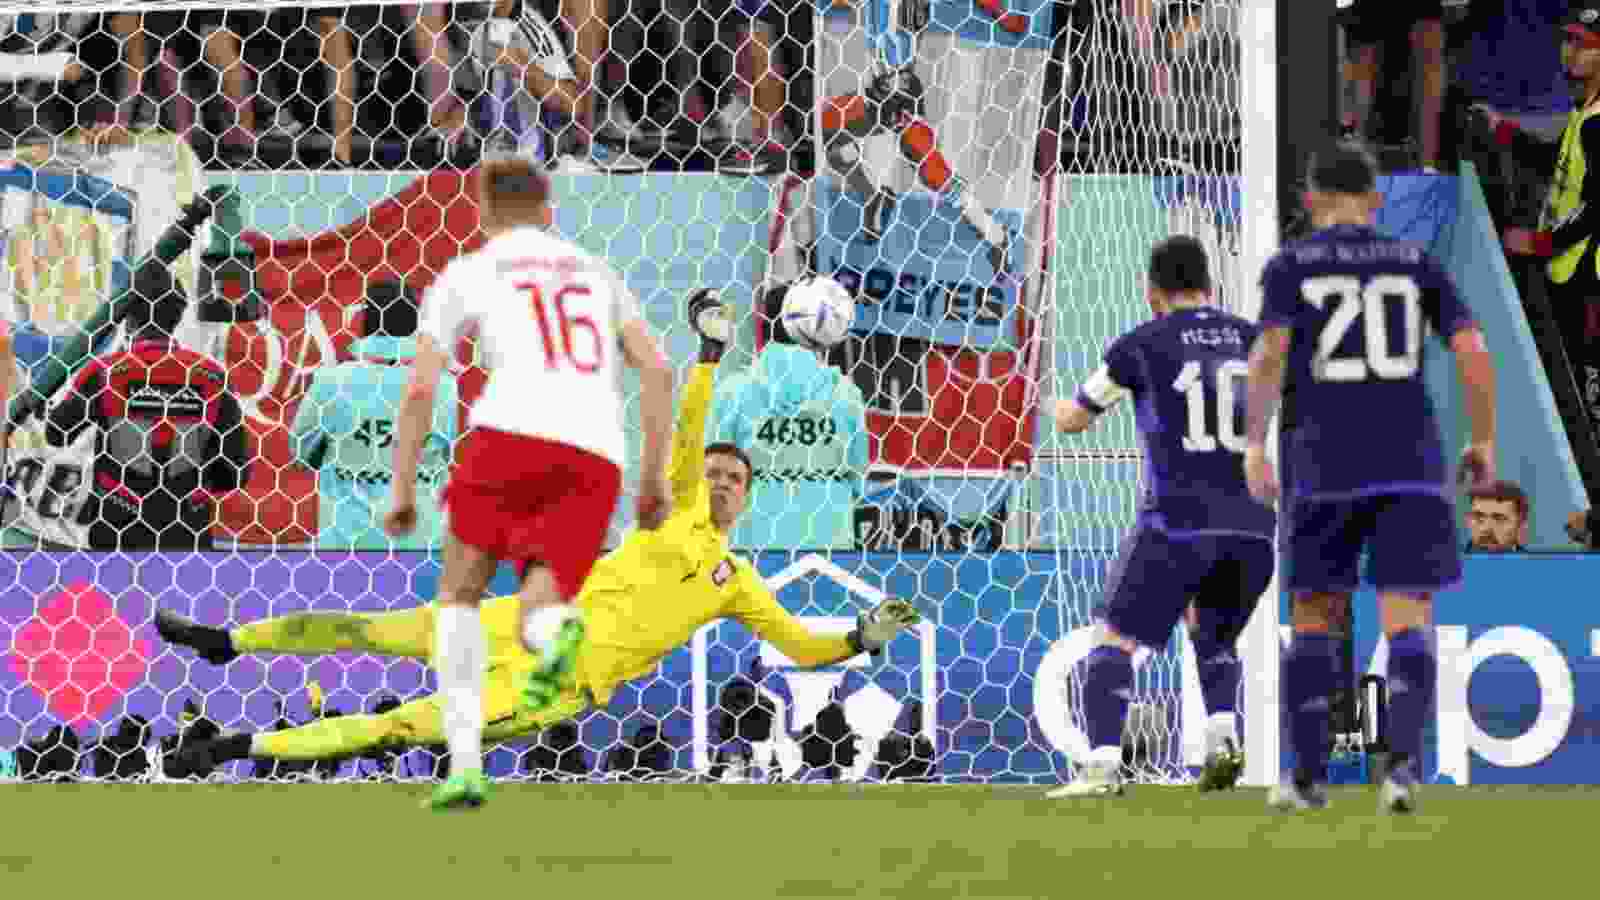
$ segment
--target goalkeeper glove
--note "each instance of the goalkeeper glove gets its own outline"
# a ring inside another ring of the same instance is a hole
[[[858,616],[856,629],[849,633],[848,639],[852,649],[857,653],[867,652],[875,655],[881,652],[883,648],[900,630],[914,626],[921,621],[921,617],[913,605],[905,600],[891,597],[884,600],[872,610]]]
[[[688,301],[687,312],[690,325],[702,340],[700,362],[711,363],[719,361],[731,336],[732,329],[731,312],[715,290],[710,288],[700,288],[691,294]]]

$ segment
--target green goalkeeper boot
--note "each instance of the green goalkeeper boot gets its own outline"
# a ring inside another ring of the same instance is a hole
[[[529,674],[522,695],[524,709],[530,713],[542,712],[557,701],[564,683],[573,674],[578,655],[586,636],[586,628],[581,614],[574,614],[564,622],[541,656],[540,663]]]
[[[486,801],[489,790],[489,782],[480,768],[453,774],[442,784],[435,788],[432,794],[423,804],[424,808],[439,811],[462,809],[473,809],[482,806]]]

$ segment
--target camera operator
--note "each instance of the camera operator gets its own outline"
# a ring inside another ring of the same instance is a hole
[[[117,315],[131,335],[131,347],[94,357],[74,376],[63,396],[46,414],[45,437],[52,447],[70,447],[87,427],[97,427],[91,488],[75,520],[88,526],[87,541],[92,549],[211,550],[215,496],[242,487],[249,469],[250,449],[239,401],[227,384],[227,372],[219,361],[180,345],[173,336],[190,302],[164,263],[143,264],[136,273],[133,289],[119,300]],[[77,483],[50,486],[64,499],[70,498]]]

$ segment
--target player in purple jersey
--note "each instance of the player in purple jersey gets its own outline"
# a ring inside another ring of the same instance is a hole
[[[1433,700],[1436,671],[1432,624],[1432,593],[1455,585],[1462,575],[1451,479],[1423,374],[1422,338],[1429,326],[1453,349],[1473,431],[1459,470],[1463,481],[1485,485],[1494,478],[1494,374],[1482,334],[1445,273],[1419,245],[1382,236],[1371,224],[1381,203],[1373,159],[1357,146],[1340,145],[1313,157],[1303,200],[1317,230],[1308,239],[1285,246],[1264,268],[1262,329],[1250,356],[1248,477],[1252,494],[1282,510],[1285,579],[1292,596],[1294,639],[1282,667],[1294,765],[1269,800],[1279,810],[1324,807],[1331,695],[1336,683],[1336,647],[1350,620],[1350,598],[1361,582],[1360,560],[1367,553],[1367,579],[1378,591],[1383,631],[1388,637],[1389,741],[1392,754],[1380,788],[1381,810],[1405,813],[1413,808],[1424,726]],[[1281,400],[1279,455],[1285,478],[1281,502],[1276,474],[1265,453],[1268,424]]]
[[[1121,738],[1134,676],[1133,656],[1139,646],[1164,649],[1188,606],[1194,604],[1189,632],[1195,648],[1204,698],[1208,711],[1206,767],[1199,782],[1202,790],[1233,786],[1242,768],[1236,711],[1240,665],[1233,646],[1273,574],[1275,513],[1252,498],[1243,477],[1243,408],[1247,354],[1257,331],[1251,323],[1212,307],[1212,285],[1205,248],[1192,237],[1176,236],[1155,245],[1150,257],[1147,298],[1156,317],[1112,342],[1101,365],[1070,399],[1057,403],[1057,426],[1067,434],[1085,431],[1105,409],[1132,397],[1144,453],[1147,487],[1136,526],[1125,540],[1107,578],[1107,611],[1098,643],[1088,656],[1082,701],[1092,753],[1076,779],[1049,794],[1050,798],[1121,795]]]

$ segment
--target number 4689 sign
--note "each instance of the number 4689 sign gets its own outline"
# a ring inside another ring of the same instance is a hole
[[[830,417],[795,416],[791,417],[774,417],[766,419],[757,431],[757,439],[767,445],[790,446],[797,445],[804,446],[827,445],[833,443],[837,433],[837,427]]]

